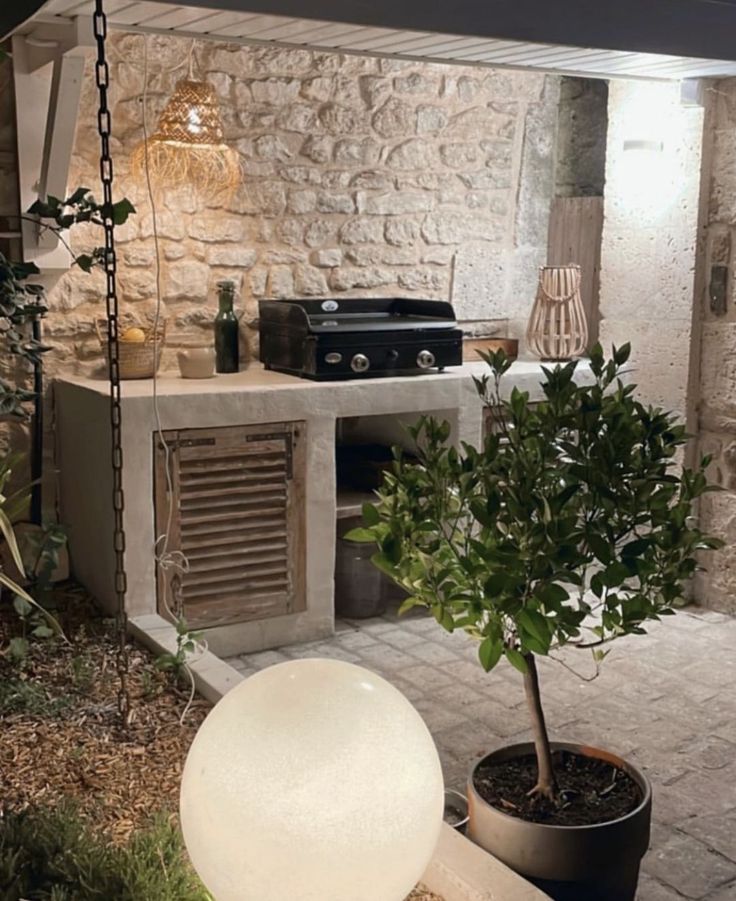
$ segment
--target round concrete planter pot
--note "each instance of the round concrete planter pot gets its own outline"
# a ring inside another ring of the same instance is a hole
[[[481,798],[474,786],[475,771],[483,763],[491,760],[500,761],[534,753],[533,743],[523,743],[504,747],[484,757],[471,768],[468,785],[469,816],[468,837],[557,901],[634,901],[640,862],[649,845],[651,813],[651,787],[645,776],[628,762],[608,752],[578,744],[553,742],[552,751],[564,750],[601,759],[624,770],[640,787],[643,797],[638,807],[626,816],[607,822],[589,826],[560,826],[532,823],[509,815],[491,806]]]

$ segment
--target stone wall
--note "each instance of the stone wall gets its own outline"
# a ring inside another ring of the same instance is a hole
[[[245,323],[255,320],[258,299],[306,296],[408,295],[447,298],[454,280],[453,297],[462,320],[498,320],[498,332],[522,335],[534,292],[537,266],[544,262],[550,198],[553,192],[558,79],[535,74],[408,63],[277,48],[248,48],[204,42],[195,45],[194,64],[217,89],[228,136],[240,152],[244,177],[242,187],[226,206],[204,206],[186,189],[168,193],[157,212],[162,267],[161,288],[169,320],[168,367],[175,349],[208,341],[215,308],[215,282],[224,277],[237,279]],[[112,40],[112,109],[117,196],[128,195],[139,211],[118,233],[120,294],[127,308],[149,309],[156,290],[151,210],[146,193],[130,172],[129,155],[142,136],[144,51],[142,35],[115,35]],[[46,330],[54,349],[47,362],[50,372],[89,372],[101,359],[92,321],[102,313],[102,277],[73,271],[62,276],[50,294],[52,310]],[[190,40],[150,37],[147,118],[151,130],[177,79],[185,74]],[[96,185],[98,141],[95,129],[96,94],[90,66],[86,77],[69,185]],[[79,228],[73,237],[76,249],[88,248],[95,237]],[[253,346],[254,332],[243,329]]]
[[[700,601],[718,609],[736,612],[736,296],[734,230],[736,219],[736,78],[715,83],[707,94],[708,124],[707,133],[711,142],[707,202],[706,238],[701,256],[702,286],[697,298],[701,317],[700,349],[701,353],[698,420],[701,453],[713,455],[714,460],[709,472],[711,479],[724,490],[705,497],[701,504],[701,523],[703,528],[714,531],[726,541],[725,547],[706,560],[708,572],[699,574],[696,584],[697,595]],[[712,267],[725,266],[729,270],[724,305],[711,304],[710,289]]]
[[[678,83],[616,81],[609,85],[609,124],[606,162],[605,213],[601,255],[600,340],[605,348],[631,341],[637,381],[647,401],[687,417],[694,404],[691,358],[696,251],[698,233],[703,132],[703,108],[681,105]],[[644,148],[629,143],[644,141]]]
[[[604,192],[608,111],[608,82],[600,79],[572,77],[562,77],[560,85],[560,93],[557,158],[556,163],[556,194],[561,197],[602,196]]]

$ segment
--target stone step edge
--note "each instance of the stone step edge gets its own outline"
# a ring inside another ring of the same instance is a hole
[[[447,901],[544,901],[549,897],[448,825],[443,823],[439,840],[432,859],[421,880],[426,887]],[[228,691],[243,680],[243,675],[208,649],[188,663],[198,693],[214,704]],[[132,636],[155,654],[176,652],[176,631],[174,626],[158,614],[146,614],[129,619],[129,631]]]

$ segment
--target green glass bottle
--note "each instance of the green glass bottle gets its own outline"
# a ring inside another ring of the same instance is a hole
[[[216,373],[228,373],[239,372],[239,323],[233,308],[235,291],[235,282],[228,280],[217,282],[219,310],[214,320],[216,363]]]

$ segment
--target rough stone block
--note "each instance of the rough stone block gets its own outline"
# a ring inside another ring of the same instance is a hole
[[[307,99],[319,102],[326,102],[330,97],[333,89],[334,79],[329,76],[320,75],[315,77],[304,80],[301,85],[301,95]]]
[[[401,272],[398,276],[398,282],[401,287],[409,291],[414,291],[435,292],[439,291],[444,287],[446,280],[444,276],[435,270],[429,269],[413,269],[407,272]]]
[[[337,231],[337,227],[335,223],[326,219],[317,219],[310,223],[307,227],[304,234],[304,240],[307,247],[314,248],[331,242],[335,239]]]
[[[392,91],[392,85],[390,79],[384,77],[372,75],[368,75],[360,77],[360,88],[365,104],[369,109],[373,109],[381,105],[390,95]]]
[[[420,236],[420,224],[416,219],[410,218],[390,218],[386,220],[385,229],[385,240],[390,244],[396,246],[403,246],[415,244]]]
[[[322,268],[334,268],[342,264],[342,251],[337,248],[314,251],[310,258],[313,265]]]
[[[216,266],[235,267],[245,269],[250,269],[255,265],[257,258],[257,252],[252,249],[244,247],[222,247],[214,246],[208,248],[206,254],[207,262],[211,265]]]
[[[294,156],[294,152],[287,142],[277,135],[262,135],[253,141],[253,146],[255,154],[262,159],[280,162],[286,162]]]
[[[309,190],[293,190],[289,192],[287,204],[287,211],[294,214],[303,214],[313,212],[317,209],[317,195],[315,191]]]
[[[430,105],[420,105],[417,110],[417,132],[421,134],[441,132],[448,125],[448,114],[441,107]]]
[[[423,221],[421,231],[422,236],[428,244],[461,244],[467,241],[477,240],[493,242],[499,238],[499,224],[493,220],[479,217],[470,217],[464,213],[448,211],[430,213]]]
[[[319,112],[319,120],[321,124],[329,134],[338,135],[346,135],[354,133],[362,123],[363,119],[362,114],[354,109],[331,102],[323,105]]]
[[[294,279],[292,270],[290,266],[278,265],[271,268],[268,278],[268,292],[270,296],[277,299],[286,298],[290,298],[294,296]]]
[[[299,265],[295,271],[295,282],[296,290],[299,295],[315,296],[326,295],[328,292],[328,286],[323,272],[313,266]]]
[[[311,105],[296,103],[280,112],[277,121],[280,128],[287,132],[295,132],[303,135],[309,132],[314,126],[318,115]]]
[[[372,121],[374,130],[383,137],[393,137],[416,133],[416,110],[413,106],[395,97],[391,97],[378,110],[374,115]]]
[[[417,72],[413,72],[405,76],[398,77],[394,79],[394,92],[401,94],[420,94],[424,95],[431,94],[437,95],[439,91],[439,83],[437,78],[430,75]]]
[[[340,241],[347,245],[366,243],[378,243],[381,241],[383,232],[383,223],[377,220],[367,219],[358,217],[347,221],[340,229],[339,234]]]
[[[350,186],[353,187],[372,190],[385,191],[392,187],[394,184],[393,178],[385,173],[381,170],[373,169],[356,173],[350,180]]]
[[[327,162],[331,159],[333,150],[333,144],[332,139],[325,136],[317,135],[311,135],[307,137],[301,149],[301,154],[316,163],[322,164]]]
[[[397,215],[434,210],[436,200],[432,193],[389,192],[377,195],[373,195],[358,191],[357,198],[358,212],[370,215]]]
[[[369,269],[344,267],[334,270],[330,278],[330,285],[334,291],[343,291],[358,288],[372,288],[390,284],[393,280],[392,274],[387,270],[375,267],[367,268]]]
[[[385,164],[390,168],[401,170],[426,169],[432,167],[436,160],[434,147],[426,141],[419,139],[411,139],[397,145],[389,154]]]
[[[468,166],[472,166],[481,159],[481,153],[478,143],[469,143],[454,142],[441,145],[440,150],[440,158],[444,164],[453,168],[462,169]]]
[[[225,216],[221,215],[198,216],[191,219],[189,226],[189,236],[197,240],[215,243],[240,241],[243,237],[244,225],[243,221],[240,217]]]
[[[321,191],[317,196],[317,208],[320,213],[355,213],[355,201],[352,194],[337,194],[326,191]]]
[[[299,80],[292,78],[278,78],[273,77],[252,81],[248,86],[253,100],[257,103],[271,104],[280,106],[290,103],[295,100],[299,93],[301,85]]]
[[[342,165],[355,166],[373,166],[379,161],[380,147],[378,143],[370,137],[361,139],[344,139],[336,142],[334,150],[334,161]]]
[[[164,282],[163,291],[165,299],[186,299],[194,301],[201,301],[207,298],[210,278],[210,269],[206,264],[190,260],[183,260],[171,264],[168,268]]]

